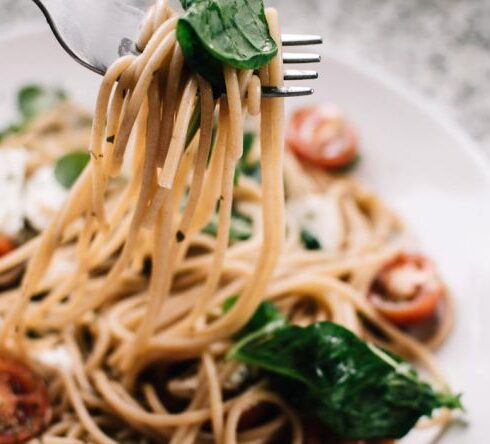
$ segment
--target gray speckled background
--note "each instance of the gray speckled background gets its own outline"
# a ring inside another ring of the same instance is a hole
[[[375,63],[399,77],[416,90],[432,98],[441,106],[446,109],[481,143],[486,153],[490,156],[490,0],[304,0],[300,1],[284,0],[268,0],[267,3],[281,8],[281,17],[285,31],[322,33],[328,43]],[[0,0],[0,36],[6,29],[22,25],[26,21],[43,21],[31,0]]]

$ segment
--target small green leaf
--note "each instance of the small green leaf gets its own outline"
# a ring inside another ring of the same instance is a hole
[[[10,135],[22,132],[25,129],[27,121],[37,115],[38,113],[50,108],[55,104],[66,98],[66,94],[62,90],[58,89],[52,90],[44,88],[38,85],[28,85],[21,88],[17,94],[17,105],[22,117],[18,122],[11,124],[0,130],[0,141]]]
[[[56,104],[66,99],[66,93],[60,89],[54,89],[44,88],[38,85],[27,85],[20,90],[17,97],[18,107],[24,119],[28,120],[36,116],[41,112],[51,108]]]
[[[243,155],[239,160],[235,171],[234,180],[234,186],[238,185],[240,177],[243,174],[254,179],[259,183],[261,179],[261,175],[260,162],[258,161],[250,162],[249,159],[250,154],[253,147],[256,136],[253,132],[245,132],[243,139]]]
[[[250,132],[245,132],[243,136],[243,154],[242,158],[247,159],[252,149],[256,136],[254,133]]]
[[[229,230],[230,241],[241,241],[249,239],[253,233],[253,227],[252,220],[247,216],[241,213],[234,207],[232,209],[230,231]],[[218,229],[218,215],[214,213],[211,220],[205,228],[203,229],[203,233],[208,234],[212,236],[216,236]]]
[[[223,307],[223,312],[226,313],[234,306],[238,298],[238,295],[237,295],[227,298],[223,303],[222,309]]]
[[[54,173],[57,180],[63,186],[68,189],[73,185],[88,163],[90,159],[90,155],[84,151],[77,151],[66,154],[56,162]]]
[[[286,319],[273,303],[269,301],[263,301],[259,306],[252,317],[243,328],[238,331],[233,337],[237,340],[245,338],[250,335],[262,330],[273,323],[275,327],[280,327],[286,325]],[[234,306],[238,299],[238,296],[232,296],[223,302],[223,310],[225,314]]]
[[[300,235],[302,243],[307,250],[319,250],[323,247],[322,246],[320,242],[313,233],[312,233],[306,229],[302,229]]]
[[[20,133],[25,127],[26,126],[22,123],[13,123],[4,128],[4,129],[0,130],[0,141],[1,141],[8,136],[14,134]]]

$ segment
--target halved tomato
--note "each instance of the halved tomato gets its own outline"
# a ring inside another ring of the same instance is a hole
[[[13,241],[8,237],[0,232],[0,257],[6,254],[15,249],[15,245]]]
[[[433,264],[428,258],[420,254],[414,254],[402,253],[386,264],[378,274],[371,287],[368,297],[370,301],[381,314],[394,323],[401,326],[413,325],[433,315],[445,290]]]
[[[35,373],[23,363],[7,354],[3,353],[0,356],[0,444],[14,444],[24,442],[38,435],[49,422],[51,417],[51,410],[45,385],[41,377]]]
[[[358,137],[356,131],[345,119],[339,108],[333,105],[315,105],[298,109],[292,116],[286,135],[286,142],[290,149],[300,158],[322,168],[333,169],[341,169],[356,160],[358,153]]]

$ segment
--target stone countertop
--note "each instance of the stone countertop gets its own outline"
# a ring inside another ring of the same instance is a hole
[[[299,2],[280,0],[268,0],[267,4],[281,8],[281,22],[285,31],[321,33],[329,44],[363,58],[387,70],[424,95],[431,98],[462,124],[473,137],[480,142],[485,153],[490,157],[490,0],[303,0]],[[27,21],[42,22],[42,17],[31,0],[0,0],[0,36],[9,28],[20,26]]]

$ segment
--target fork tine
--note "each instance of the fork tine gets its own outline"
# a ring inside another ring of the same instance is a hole
[[[317,79],[318,77],[318,72],[313,70],[286,70],[284,73],[284,80],[296,80]]]
[[[307,53],[294,53],[285,52],[283,55],[283,63],[316,63],[321,61],[321,57],[319,54]]]
[[[307,45],[322,44],[323,40],[321,36],[316,35],[294,34],[282,34],[281,38],[283,46],[296,46]]]
[[[305,96],[313,94],[314,91],[313,88],[307,87],[262,87],[262,97],[268,98],[281,97],[290,97]]]

